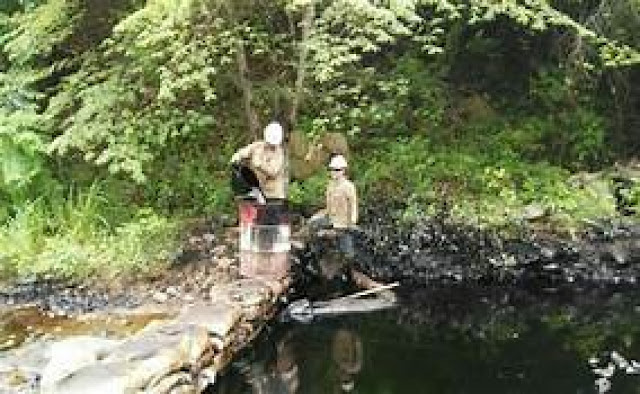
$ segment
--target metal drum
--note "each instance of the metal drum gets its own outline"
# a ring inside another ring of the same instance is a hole
[[[272,204],[260,205],[252,201],[244,201],[239,204],[239,238],[240,272],[241,276],[249,278],[260,278],[279,279],[288,275],[290,267],[290,252],[291,248],[290,239],[291,229],[286,211],[282,204]]]

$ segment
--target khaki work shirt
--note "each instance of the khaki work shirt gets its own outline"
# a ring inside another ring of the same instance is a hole
[[[353,227],[357,224],[358,216],[358,209],[356,189],[353,183],[347,179],[342,179],[338,180],[330,180],[326,192],[326,211],[329,218],[335,228],[349,228]]]
[[[248,160],[250,166],[256,173],[262,190],[266,198],[286,199],[287,187],[287,180],[286,161],[283,147],[278,145],[274,147],[269,145],[263,141],[257,141],[239,150],[238,155],[240,160]]]

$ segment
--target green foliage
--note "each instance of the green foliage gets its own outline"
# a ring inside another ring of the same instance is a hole
[[[0,130],[0,154],[3,159],[0,168],[0,190],[10,194],[16,193],[24,189],[42,170],[42,156],[45,146],[40,135],[30,132],[3,133]],[[29,122],[33,121],[33,114],[14,113],[11,117],[2,118],[15,124],[21,122]],[[21,117],[24,119],[15,119]]]
[[[49,58],[54,52],[57,46],[67,39],[72,33],[80,10],[78,1],[72,0],[49,0],[36,7],[14,15],[11,19],[12,31],[4,37],[5,42],[4,49],[12,62],[22,65]]]
[[[33,111],[28,109],[16,111],[7,111],[0,107],[0,155],[3,161],[0,165],[0,222],[4,219],[14,205],[22,203],[27,198],[28,194],[49,183],[50,179],[46,174],[47,170],[44,165],[46,154],[46,140],[41,132],[43,124],[42,118]]]
[[[608,217],[614,214],[614,202],[608,190],[595,185],[575,186],[568,181],[569,173],[561,168],[542,163],[526,163],[515,152],[503,151],[489,145],[491,141],[485,140],[482,151],[475,149],[476,144],[466,140],[459,145],[439,146],[421,137],[398,140],[397,144],[380,146],[376,154],[357,163],[356,180],[365,199],[396,199],[409,203],[406,214],[436,214],[446,202],[454,220],[485,226],[500,226],[521,222],[524,208],[530,204],[538,204],[551,214],[547,220],[556,224],[557,228],[573,228],[583,219],[597,217]],[[503,144],[498,138],[493,144]]]
[[[203,157],[187,158],[182,162],[171,160],[155,167],[156,171],[141,188],[143,195],[143,200],[152,202],[153,206],[165,212],[173,214],[196,215],[213,215],[233,212],[232,199],[226,167],[215,167]]]
[[[288,200],[294,205],[299,205],[309,207],[324,207],[325,203],[325,192],[328,179],[327,175],[322,172],[302,181],[295,181],[290,183],[288,193]]]
[[[640,217],[640,179],[636,179],[631,181],[632,183],[627,187],[619,189],[621,201],[625,206],[627,208],[634,212],[636,217]]]
[[[446,11],[449,18],[453,19],[464,18],[469,25],[492,23],[501,19],[506,19],[533,33],[539,33],[551,30],[568,33],[574,36],[580,43],[585,42],[589,43],[605,66],[612,67],[626,66],[637,64],[640,59],[640,52],[638,46],[634,47],[620,42],[617,35],[605,32],[601,34],[598,28],[592,28],[587,21],[582,22],[573,18],[570,14],[561,11],[545,0],[530,0],[526,1],[508,0],[504,1],[482,0],[461,1],[451,0],[423,0],[421,3]],[[579,3],[575,7],[578,13],[582,13],[584,5]],[[609,12],[604,19],[609,21],[613,13]],[[637,28],[633,23],[627,31]],[[593,19],[599,19],[601,15],[595,15]]]
[[[398,0],[380,3],[366,0],[285,0],[271,1],[235,0],[6,0],[0,4],[0,211],[3,268],[13,272],[94,273],[100,265],[142,267],[160,258],[172,241],[173,221],[149,212],[130,220],[131,213],[146,206],[172,216],[203,215],[232,212],[232,201],[227,183],[227,162],[233,150],[254,137],[250,119],[255,115],[259,127],[274,117],[286,121],[296,102],[296,124],[290,126],[312,136],[335,131],[349,134],[357,166],[353,174],[365,196],[386,195],[408,199],[413,214],[437,212],[444,197],[451,201],[450,210],[458,218],[485,224],[514,221],[527,203],[542,204],[556,221],[567,223],[588,216],[608,216],[611,205],[600,184],[579,189],[567,183],[568,171],[601,166],[616,153],[609,142],[631,140],[637,131],[633,119],[637,102],[638,6],[629,0],[610,2],[549,2],[541,0]],[[293,204],[321,205],[327,177],[320,173],[306,182],[291,184],[290,194]],[[99,178],[101,188],[89,186]],[[145,230],[159,241],[150,242]]]
[[[541,135],[539,142],[543,144],[550,153],[554,161],[571,168],[587,165],[601,164],[605,157],[606,123],[604,118],[594,110],[587,98],[580,98],[580,92],[573,91],[570,78],[565,74],[558,72],[542,72],[531,80],[531,96],[533,104],[547,114],[545,120],[534,120],[536,133]]]
[[[210,80],[216,71],[210,58],[218,55],[219,45],[211,41],[216,37],[201,30],[204,24],[192,24],[191,16],[175,4],[171,7],[162,2],[153,2],[122,21],[114,29],[115,35],[105,42],[103,52],[87,60],[82,71],[69,78],[63,91],[53,99],[48,111],[51,116],[59,121],[64,132],[53,141],[50,149],[61,154],[80,151],[86,160],[99,165],[107,165],[111,173],[126,173],[139,182],[145,181],[144,166],[157,157],[157,152],[178,139],[207,131],[213,126],[213,119],[207,106],[215,97],[215,91]],[[195,40],[192,35],[204,35],[205,39]],[[109,66],[103,71],[98,71],[105,64]],[[70,112],[76,112],[73,117],[65,116]]]
[[[636,216],[640,217],[640,182],[636,182],[634,186],[631,189],[628,198],[633,207],[634,207]]]
[[[318,19],[312,36],[307,44],[311,47],[312,59],[311,73],[316,81],[320,83],[331,82],[351,71],[349,66],[359,61],[364,54],[375,53],[380,51],[401,37],[411,35],[413,26],[421,22],[421,18],[417,15],[413,2],[393,2],[394,7],[387,7],[364,0],[356,1],[338,1],[330,2],[328,6],[322,10]]]
[[[311,3],[304,1],[286,1],[269,3],[233,2],[234,12],[227,11],[223,1],[152,1],[122,18],[99,46],[76,42],[81,28],[89,28],[93,5],[63,0],[49,0],[10,17],[9,32],[4,35],[4,49],[13,68],[30,64],[44,78],[53,74],[69,73],[61,84],[56,74],[53,96],[46,106],[47,119],[52,119],[56,137],[49,149],[66,157],[78,153],[88,162],[108,168],[112,174],[126,174],[138,182],[144,182],[147,173],[166,148],[194,135],[215,134],[211,129],[225,127],[225,117],[240,115],[227,101],[238,103],[236,54],[240,40],[248,56],[249,65],[259,69],[248,74],[253,86],[253,103],[261,114],[273,113],[294,95],[291,82],[300,71],[295,60],[301,47],[309,48],[309,61],[303,65],[309,75],[302,126],[309,132],[345,131],[355,135],[364,130],[384,130],[396,125],[401,114],[412,116],[417,120],[403,130],[437,126],[442,117],[441,105],[430,108],[431,101],[437,101],[436,89],[419,90],[420,83],[431,80],[428,85],[435,86],[439,82],[417,66],[415,54],[393,73],[381,77],[379,68],[387,66],[385,60],[372,67],[385,51],[409,46],[429,56],[443,54],[448,30],[456,31],[462,21],[469,26],[494,23],[505,18],[533,32],[544,31],[552,26],[572,29],[580,35],[601,43],[619,56],[626,52],[542,1],[517,2],[513,1],[396,1],[386,4],[367,1],[335,1],[317,4],[310,35],[305,42],[298,42],[297,24]],[[407,115],[407,102],[426,98],[424,106]],[[52,61],[53,66],[43,72],[41,61]],[[288,21],[289,29],[285,29],[273,20]],[[98,23],[100,36],[106,29]]]
[[[126,215],[127,219],[120,222],[109,221],[102,215],[110,210],[105,207],[110,204],[96,185],[88,189],[73,193],[65,199],[57,198],[41,199],[23,205],[11,219],[0,228],[0,274],[11,276],[41,275],[46,274],[62,277],[85,277],[91,275],[105,275],[144,274],[166,263],[176,245],[178,224],[145,209]]]
[[[384,135],[390,133],[410,133],[414,130],[426,130],[443,125],[446,104],[446,93],[444,85],[431,70],[413,56],[407,55],[401,58],[393,60],[394,66],[389,72],[382,72],[373,68],[367,68],[358,72],[354,72],[339,85],[322,89],[323,95],[310,105],[311,111],[306,113],[301,123],[301,128],[314,135],[332,131],[342,132],[352,136],[373,133]]]

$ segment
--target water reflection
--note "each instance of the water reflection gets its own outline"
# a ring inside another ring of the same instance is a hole
[[[339,389],[335,392],[350,392],[354,390],[356,376],[362,370],[363,356],[363,347],[361,339],[354,331],[342,329],[338,329],[333,336],[332,351],[332,357],[338,372],[338,385]]]
[[[364,350],[363,341],[356,331],[345,327],[335,328],[325,327],[310,337],[303,326],[287,331],[279,337],[275,336],[264,341],[242,360],[234,363],[231,369],[231,376],[222,379],[212,392],[219,394],[244,393],[261,394],[335,393],[348,393],[356,391],[358,378],[364,364]]]
[[[613,292],[593,289],[572,293],[543,294],[517,289],[433,287],[404,295],[402,304],[398,309],[373,314],[321,320],[308,325],[289,325],[277,328],[267,335],[220,379],[214,393],[223,394],[258,393],[272,394],[287,393],[305,394],[350,393],[384,394],[407,393],[637,393],[640,386],[640,304],[640,291]],[[610,363],[615,365],[614,373],[604,376],[599,371],[608,369]]]
[[[299,383],[299,368],[295,350],[295,345],[292,341],[293,333],[288,331],[283,337],[273,340],[268,340],[261,346],[267,356],[259,359],[251,360],[242,360],[234,364],[233,369],[240,379],[233,381],[224,381],[217,385],[215,393],[234,393],[243,392],[259,394],[269,394],[273,393],[284,394],[298,393]]]

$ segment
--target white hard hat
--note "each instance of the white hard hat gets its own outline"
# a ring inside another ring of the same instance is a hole
[[[329,168],[334,169],[344,169],[348,167],[347,161],[343,155],[336,155],[331,158],[331,159],[329,163]]]
[[[281,125],[277,122],[271,122],[265,127],[264,132],[264,139],[268,144],[273,145],[280,145],[283,140],[283,129]]]

